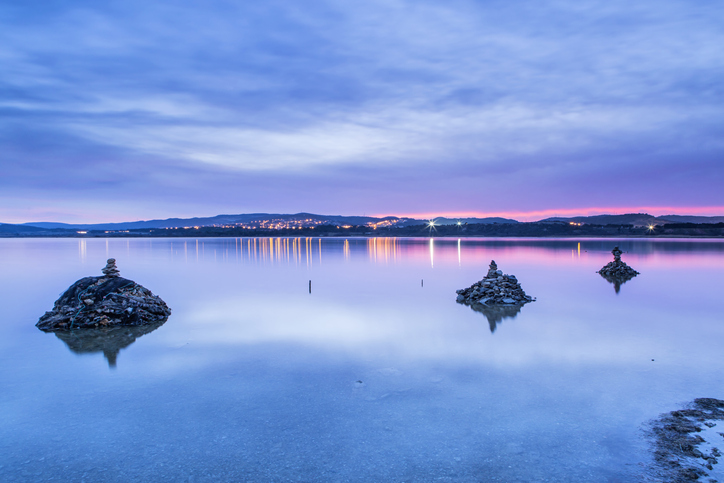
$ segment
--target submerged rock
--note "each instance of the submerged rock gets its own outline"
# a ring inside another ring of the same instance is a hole
[[[102,276],[82,278],[69,287],[55,303],[53,309],[42,316],[36,325],[39,329],[46,331],[57,331],[79,328],[147,325],[165,321],[172,312],[163,300],[141,285],[131,280],[120,277],[114,259],[109,259]]]
[[[715,430],[707,431],[724,419],[724,401],[712,398],[699,398],[688,404],[686,409],[677,410],[666,413],[650,423],[649,436],[653,439],[652,443],[656,465],[655,472],[660,481],[676,483],[703,481],[716,481],[709,479],[704,480],[713,469],[713,465],[718,464],[722,452],[716,447],[722,443],[720,436],[724,434]],[[702,433],[709,439],[703,438]]]
[[[514,275],[503,274],[503,272],[497,268],[497,264],[492,259],[487,275],[482,280],[465,289],[458,290],[457,302],[469,305],[507,305],[512,306],[521,305],[536,300],[526,295],[517,279]]]

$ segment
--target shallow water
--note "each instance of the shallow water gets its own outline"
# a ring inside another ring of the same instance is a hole
[[[0,481],[602,481],[651,481],[649,447],[643,431],[646,422],[697,397],[724,398],[722,290],[724,286],[724,242],[711,240],[369,239],[164,239],[2,239],[0,248]],[[107,343],[106,352],[81,352],[83,342],[40,332],[33,324],[77,278],[99,274],[108,257],[116,258],[122,276],[139,282],[163,298],[174,311],[168,322],[152,332]],[[492,258],[505,273],[515,274],[528,294],[538,298],[512,317],[496,320],[455,302],[456,292],[483,277]],[[642,274],[616,288],[594,272],[610,261],[613,245],[622,247],[624,260]]]

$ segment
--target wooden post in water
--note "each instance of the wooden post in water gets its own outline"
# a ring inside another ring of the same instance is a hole
[[[309,280],[309,292],[311,295],[312,291],[312,282],[313,281]]]
[[[424,287],[424,279],[421,279],[421,287]]]

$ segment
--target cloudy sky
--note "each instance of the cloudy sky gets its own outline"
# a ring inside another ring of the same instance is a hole
[[[652,213],[724,215],[724,3],[712,0],[573,1],[377,0],[156,1],[0,0],[0,222],[56,221],[97,222],[255,212],[426,215],[501,214],[525,220],[551,214],[645,211]]]

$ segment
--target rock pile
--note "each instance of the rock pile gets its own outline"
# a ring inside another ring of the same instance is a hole
[[[621,254],[623,253],[618,247],[614,247],[611,253],[614,255],[614,260],[603,267],[597,273],[601,274],[604,278],[619,279],[623,281],[629,280],[639,274],[639,273],[621,260]]]
[[[119,277],[119,271],[116,265],[116,260],[112,258],[109,258],[106,265],[102,270],[102,273],[108,278]]]
[[[36,325],[39,329],[46,331],[55,331],[79,328],[126,326],[137,326],[164,322],[172,312],[164,301],[149,290],[133,281],[120,277],[114,259],[109,259],[103,271],[103,276],[82,278],[69,287],[54,304],[53,310],[47,312],[41,317]]]
[[[485,278],[474,284],[469,288],[458,290],[457,302],[470,305],[476,304],[493,305],[521,305],[536,300],[525,293],[514,275],[503,274],[498,268],[494,260],[490,264],[489,270]]]

